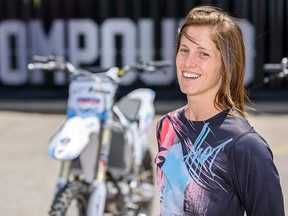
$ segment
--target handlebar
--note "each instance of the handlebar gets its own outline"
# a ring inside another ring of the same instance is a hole
[[[124,66],[122,70],[129,71],[147,72],[153,72],[157,70],[171,65],[171,61],[165,60],[161,60],[163,61],[151,61],[139,63],[132,64],[125,66]]]
[[[276,63],[267,63],[263,65],[263,69],[265,72],[272,73],[278,72],[282,70],[283,69],[282,64]]]
[[[270,73],[270,75],[266,76],[263,80],[264,83],[266,84],[270,82],[275,79],[287,77],[288,73],[288,58],[286,57],[284,57],[281,61],[280,63],[268,63],[263,65],[263,70],[268,73]]]
[[[41,56],[35,55],[37,56],[33,56],[34,63],[32,63],[28,64],[28,69],[31,70],[37,69],[41,69],[49,71],[65,70],[65,69],[70,73],[74,75],[78,75],[82,74],[86,75],[91,74],[93,73],[88,70],[86,70],[81,68],[77,68],[69,62],[64,59],[63,57],[59,56]],[[120,69],[121,68],[114,67],[112,68],[117,68],[119,72],[116,74],[120,77],[125,75],[127,71],[142,72],[153,72],[159,69],[170,66],[171,62],[166,60],[162,60],[160,61],[152,61],[136,63],[127,65]],[[102,71],[102,73],[108,72],[109,70],[107,71]]]

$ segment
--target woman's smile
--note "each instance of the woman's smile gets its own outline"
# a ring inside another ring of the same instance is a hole
[[[189,72],[183,72],[183,77],[189,79],[197,79],[201,77],[201,75],[197,73]]]

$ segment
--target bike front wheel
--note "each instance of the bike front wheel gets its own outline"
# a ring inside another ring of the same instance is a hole
[[[90,189],[88,184],[84,182],[78,181],[73,181],[75,182],[70,182],[57,193],[53,202],[50,209],[49,214],[51,216],[86,216],[87,207],[90,194]]]

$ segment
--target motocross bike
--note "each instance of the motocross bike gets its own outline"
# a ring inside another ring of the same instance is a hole
[[[50,216],[86,215],[90,216],[115,215],[151,215],[151,207],[154,196],[154,180],[151,155],[148,147],[149,133],[155,113],[154,106],[155,92],[147,88],[139,88],[116,100],[120,82],[122,77],[129,72],[138,73],[160,71],[170,65],[170,61],[153,61],[128,65],[122,68],[115,67],[99,72],[95,72],[74,66],[62,57],[48,56],[34,56],[34,61],[27,66],[29,70],[40,69],[52,72],[61,70],[70,73],[69,89],[66,118],[56,130],[49,142],[48,155],[62,163],[56,185],[56,193],[49,212]]]

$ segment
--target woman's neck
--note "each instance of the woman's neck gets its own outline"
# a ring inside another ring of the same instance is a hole
[[[185,109],[185,114],[186,118],[192,121],[204,121],[212,117],[221,112],[221,110],[216,108],[214,102],[214,100],[212,104],[212,100],[205,100],[201,99],[197,101],[198,100],[192,99],[188,97],[188,105],[186,111]]]

